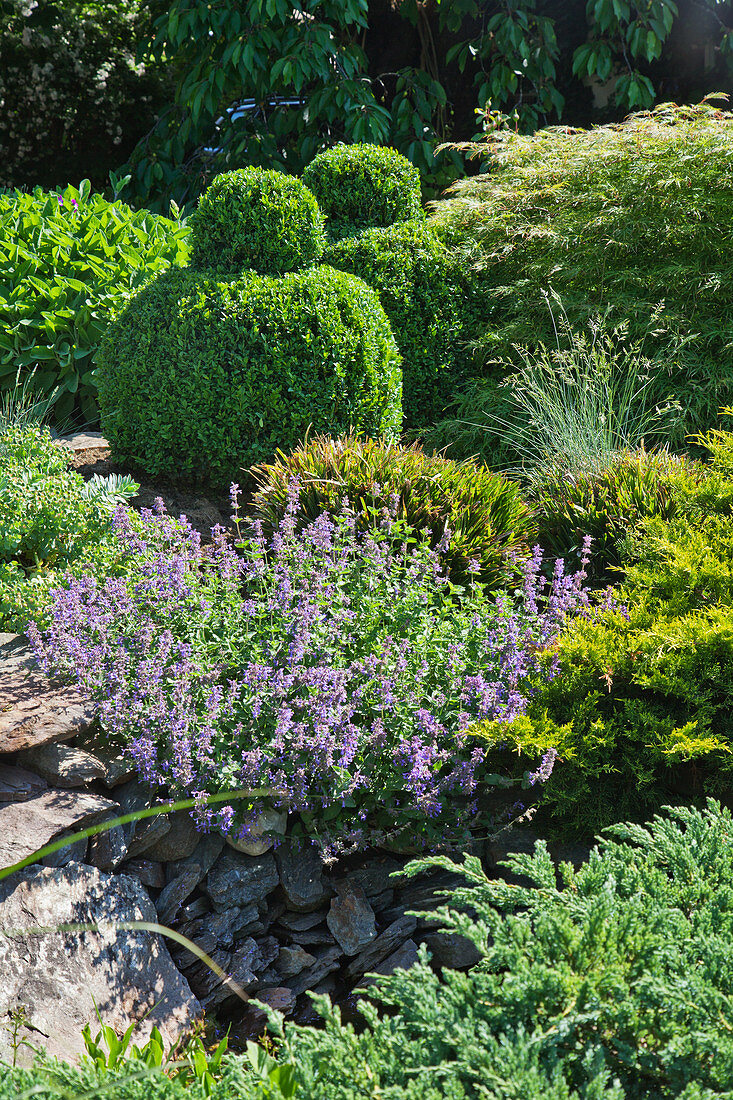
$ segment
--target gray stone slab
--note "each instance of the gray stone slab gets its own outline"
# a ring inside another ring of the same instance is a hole
[[[115,803],[95,795],[83,792],[50,789],[25,802],[0,804],[0,867],[7,867],[27,857],[64,833],[83,828],[98,821],[118,808]]]
[[[155,910],[140,883],[125,875],[108,876],[89,866],[74,864],[64,868],[30,867],[0,882],[0,1019],[19,1003],[26,1005],[32,1030],[20,1035],[53,1056],[74,1061],[85,1051],[81,1028],[88,1024],[94,1034],[99,1028],[98,1017],[120,1034],[136,1021],[135,1042],[144,1045],[154,1025],[160,1029],[166,1048],[174,1045],[200,1014],[200,1006],[182,975],[175,968],[163,939],[146,931],[125,929],[120,926],[131,921],[156,921]],[[11,1057],[9,1032],[0,1028],[0,1060]],[[83,931],[57,932],[59,926],[96,925]],[[26,1065],[34,1055],[24,1046],[19,1053]]]

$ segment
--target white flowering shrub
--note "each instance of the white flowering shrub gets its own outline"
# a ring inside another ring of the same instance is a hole
[[[136,45],[147,32],[149,21],[158,13],[156,5],[137,0],[109,0],[103,4],[90,0],[6,0],[0,7],[0,187],[58,186],[86,175],[97,186],[105,185],[109,171],[120,166],[136,143],[153,124],[165,95],[162,71],[136,64]]]

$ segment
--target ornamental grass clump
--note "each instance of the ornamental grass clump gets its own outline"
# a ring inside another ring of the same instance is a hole
[[[185,520],[147,511],[134,530],[125,511],[117,513],[117,535],[127,573],[117,577],[72,579],[55,593],[52,624],[45,634],[30,630],[42,666],[70,676],[96,701],[104,729],[124,742],[143,782],[192,796],[255,788],[269,793],[244,810],[241,800],[216,810],[203,804],[196,813],[199,826],[243,838],[266,805],[286,806],[294,816],[290,828],[356,846],[399,833],[420,844],[464,833],[468,823],[504,812],[511,792],[490,790],[540,780],[551,768],[553,753],[507,762],[504,776],[486,766],[486,745],[463,733],[472,722],[491,717],[499,728],[525,711],[524,681],[571,612],[588,607],[584,568],[569,575],[558,561],[551,582],[543,580],[539,554],[526,563],[520,593],[487,599],[479,582],[456,595],[442,567],[450,535],[436,548],[394,535],[399,522],[385,509],[370,531],[360,533],[347,500],[339,516],[324,514],[296,533],[297,483],[285,515],[269,544],[260,530],[236,547],[217,529],[208,548]]]
[[[252,505],[266,532],[271,534],[286,512],[292,480],[299,480],[298,526],[305,526],[323,512],[338,513],[345,495],[353,503],[360,527],[369,526],[373,510],[391,505],[399,518],[406,521],[413,536],[435,547],[440,543],[447,523],[452,534],[443,565],[454,582],[464,584],[471,576],[470,563],[479,563],[476,578],[492,588],[502,587],[513,574],[519,560],[526,557],[535,540],[536,524],[532,511],[523,499],[518,484],[470,459],[459,463],[439,455],[429,455],[417,444],[403,446],[381,439],[363,439],[351,434],[334,438],[324,435],[307,439],[289,453],[278,451],[274,462],[251,468],[256,487]]]

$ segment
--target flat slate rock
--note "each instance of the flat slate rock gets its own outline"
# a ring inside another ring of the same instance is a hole
[[[73,789],[104,778],[106,770],[104,764],[96,757],[84,749],[62,743],[52,742],[25,750],[18,754],[17,760],[20,765],[31,769],[54,786]]]
[[[205,889],[212,901],[214,908],[219,911],[253,902],[262,901],[278,884],[278,875],[275,860],[270,852],[258,857],[250,857],[227,849],[209,873],[206,880]]]
[[[30,855],[67,831],[84,828],[119,808],[113,802],[90,793],[49,789],[22,803],[0,803],[0,867],[10,866]]]
[[[95,708],[76,688],[52,683],[36,665],[31,649],[20,635],[0,635],[0,753],[14,753],[51,742],[68,740],[86,731],[95,720]]]
[[[290,842],[282,844],[276,849],[275,854],[282,887],[288,908],[297,912],[309,912],[320,908],[333,892],[323,876],[323,863],[315,846],[311,844],[298,844]]]
[[[326,918],[327,926],[344,953],[350,956],[355,955],[376,937],[375,914],[362,889],[347,885],[342,888],[337,897],[333,898]]]
[[[38,775],[20,767],[0,763],[0,803],[13,802],[24,802],[45,790],[48,786],[47,781]]]
[[[154,1025],[160,1029],[166,1048],[175,1044],[200,1014],[200,1006],[180,972],[175,968],[163,939],[146,931],[120,928],[120,924],[135,921],[155,922],[156,913],[141,883],[125,875],[109,876],[85,865],[75,864],[64,868],[29,867],[0,882],[0,1019],[19,1003],[26,1005],[31,1030],[22,1029],[19,1036],[59,1058],[75,1061],[84,1051],[82,1028],[88,1024],[94,1034],[100,1027],[97,1014],[120,1035],[135,1021],[135,1042],[144,1045]],[[12,1058],[9,1031],[0,1028],[0,1060]],[[97,926],[80,932],[58,932],[57,927],[76,924]],[[26,1047],[19,1048],[20,1064],[29,1064],[35,1055]]]

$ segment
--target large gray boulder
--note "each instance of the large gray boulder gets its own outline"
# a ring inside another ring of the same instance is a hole
[[[97,1011],[103,1022],[121,1033],[134,1021],[139,1021],[133,1041],[144,1044],[155,1024],[160,1030],[167,1045],[173,1045],[191,1027],[201,1009],[188,984],[172,962],[163,938],[147,931],[125,929],[119,926],[132,921],[156,922],[156,912],[140,881],[125,875],[110,876],[85,865],[74,864],[61,868],[33,866],[0,881],[0,1021],[17,1006],[25,1005],[29,1026],[21,1035],[54,1056],[72,1060],[85,1050],[80,1030],[88,1023],[95,1034],[99,1027]],[[9,1033],[0,1026],[0,1061],[9,1057]],[[22,1047],[19,1055],[27,1064],[33,1059],[29,1047]],[[92,930],[78,929],[78,925],[96,927]]]

